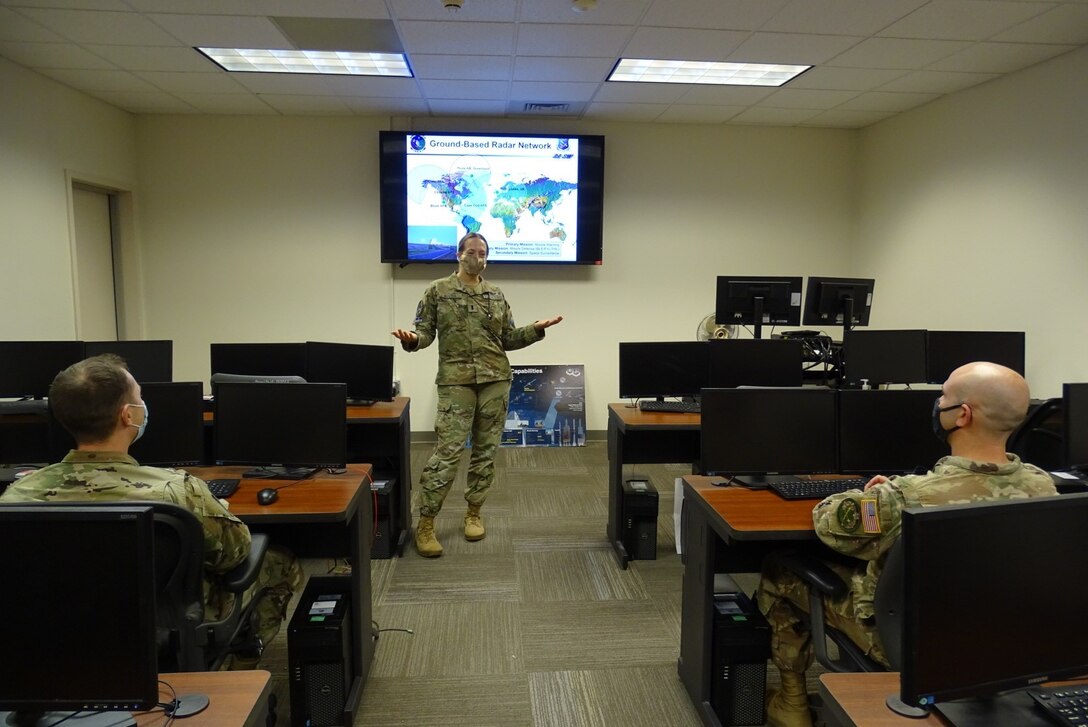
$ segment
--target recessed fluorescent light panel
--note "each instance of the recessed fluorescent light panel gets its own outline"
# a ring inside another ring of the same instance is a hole
[[[633,59],[620,59],[607,81],[734,85],[760,86],[781,86],[812,67],[808,65],[793,65],[667,60]]]
[[[236,49],[227,48],[196,48],[227,71],[242,72],[287,73],[413,77],[404,54],[394,53],[299,50]]]

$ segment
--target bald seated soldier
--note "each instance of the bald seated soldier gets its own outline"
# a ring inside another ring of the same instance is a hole
[[[1005,451],[1006,440],[1023,420],[1029,407],[1029,388],[1024,378],[1010,368],[987,362],[974,362],[952,371],[933,407],[932,421],[935,435],[951,447],[951,456],[943,457],[928,474],[891,477],[876,475],[862,489],[831,496],[817,504],[813,512],[814,527],[820,540],[837,553],[859,559],[856,566],[827,562],[852,588],[842,600],[825,600],[826,623],[845,633],[875,661],[888,665],[875,625],[873,599],[886,555],[900,534],[903,508],[1057,495],[1049,474]],[[808,707],[804,673],[813,660],[811,636],[798,614],[808,610],[808,587],[772,554],[765,561],[757,596],[758,606],[770,622],[772,660],[781,673],[782,688],[768,694],[767,724],[776,727],[810,727],[813,723]]]
[[[142,436],[149,422],[149,412],[140,388],[119,357],[105,353],[74,364],[56,375],[49,392],[50,406],[58,421],[73,435],[77,445],[61,462],[35,471],[10,486],[0,498],[4,502],[62,502],[100,500],[157,500],[176,504],[196,514],[204,529],[204,587],[206,619],[217,620],[230,611],[234,596],[218,587],[217,576],[228,572],[247,558],[251,540],[249,529],[212,494],[204,481],[181,470],[142,466],[127,453],[131,444]],[[267,550],[258,579],[242,597],[248,602],[257,591],[267,589],[256,607],[260,643],[233,655],[232,668],[255,668],[264,644],[269,643],[279,629],[291,596],[301,581],[301,570],[292,553],[275,545]]]

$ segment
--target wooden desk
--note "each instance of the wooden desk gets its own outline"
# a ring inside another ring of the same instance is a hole
[[[375,648],[372,625],[372,592],[370,576],[370,549],[373,524],[373,510],[369,482],[371,467],[367,464],[350,464],[344,474],[333,475],[323,472],[307,480],[242,479],[238,490],[229,500],[229,509],[255,531],[267,533],[273,543],[291,548],[297,556],[313,558],[347,558],[351,563],[353,623],[352,627],[354,680],[347,697],[345,709],[346,725],[354,722],[373,657]],[[239,477],[244,468],[236,467],[187,468],[193,474],[204,479]],[[271,505],[263,506],[256,502],[256,492],[267,487],[279,487],[279,499]],[[286,626],[278,637],[286,639]]]
[[[786,501],[767,490],[750,490],[734,487],[716,487],[710,484],[710,478],[692,475],[683,477],[684,499],[682,534],[685,563],[682,586],[681,640],[678,673],[705,725],[716,727],[721,725],[710,703],[714,641],[713,634],[713,585],[715,573],[759,572],[764,554],[788,544],[794,547],[820,549],[824,547],[816,538],[812,522],[813,500]]]
[[[671,463],[695,463],[699,458],[700,414],[683,413],[642,412],[638,408],[619,403],[609,404],[608,425],[609,489],[607,535],[622,568],[626,569],[631,558],[622,542],[622,502],[623,468],[625,464]]]
[[[820,676],[820,692],[830,725],[865,727],[945,727],[948,723],[936,712],[922,719],[905,717],[892,712],[885,704],[885,697],[899,692],[899,674],[895,671],[874,673],[827,673]]]
[[[267,700],[270,693],[270,672],[262,670],[248,671],[195,672],[189,673],[167,673],[159,675],[160,680],[170,684],[177,695],[199,693],[209,697],[209,705],[203,712],[186,718],[182,721],[175,720],[173,724],[183,724],[187,727],[263,727],[267,714]],[[161,710],[136,714],[136,722],[139,727],[165,727],[170,721]],[[160,701],[169,701],[171,693],[160,684]]]

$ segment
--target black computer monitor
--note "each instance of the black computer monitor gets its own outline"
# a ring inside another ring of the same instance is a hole
[[[140,382],[169,382],[173,380],[173,344],[172,340],[129,340],[125,341],[85,342],[85,357],[108,353],[116,354],[124,360],[128,369],[135,379]]]
[[[873,292],[875,285],[875,279],[821,277],[815,276],[808,278],[804,307],[803,320],[804,325],[819,326],[843,326],[848,329],[857,326],[865,326],[869,324]]]
[[[619,394],[621,398],[639,398],[696,397],[706,385],[708,373],[708,343],[704,341],[683,341],[679,342],[619,342]]]
[[[952,371],[965,364],[977,361],[986,361],[1006,366],[1024,375],[1025,371],[1025,332],[967,331],[939,331],[929,330],[927,334],[927,380],[931,383],[943,383]]]
[[[1001,701],[1030,700],[1021,692],[990,700],[1001,691],[1088,673],[1088,630],[1083,625],[1088,606],[1088,557],[1088,494],[1070,495],[905,510],[902,523],[905,574],[900,698],[909,706],[935,706],[955,725],[974,715],[983,719],[970,724],[998,724],[985,718],[1006,712]],[[1014,720],[1003,724],[1028,724]]]
[[[1079,470],[1088,475],[1088,383],[1065,383],[1063,387],[1064,421],[1065,465]]]
[[[836,392],[830,389],[798,388],[709,388],[703,390],[701,402],[701,466],[706,474],[828,473],[837,471],[836,412]]]
[[[211,343],[210,348],[211,373],[278,376],[297,376],[305,378],[307,366],[306,343]]]
[[[0,341],[0,398],[20,398],[24,397],[43,398],[48,396],[48,390],[53,380],[59,372],[84,358],[84,343],[80,341]]]
[[[179,467],[202,464],[204,460],[204,418],[203,385],[199,382],[187,382],[165,383],[141,383],[142,396],[153,415],[143,436],[131,445],[129,453],[142,464],[169,467]]]
[[[0,710],[14,712],[17,722],[0,712],[0,724],[35,724],[31,717],[42,711],[37,724],[55,725],[71,713],[89,709],[127,712],[151,709],[158,703],[153,514],[150,506],[130,504],[97,507],[48,504],[0,505],[0,578],[6,594],[0,601]],[[99,724],[89,717],[63,722],[80,725]],[[111,724],[124,715],[110,714]]]
[[[799,340],[769,339],[715,339],[707,342],[709,346],[709,374],[706,386],[710,388],[722,388],[742,386],[762,386],[789,387],[802,385],[803,342]]]
[[[939,390],[840,390],[839,395],[839,469],[847,473],[889,475],[928,471],[939,458],[949,455],[949,448],[933,435],[931,418],[934,400],[940,396]]]
[[[843,342],[843,357],[847,374],[847,383],[855,385],[866,379],[874,387],[880,384],[896,383],[901,384],[928,382],[926,360],[926,330],[869,330],[853,332]]]
[[[730,276],[717,276],[715,318],[718,325],[754,325],[756,329],[755,337],[759,338],[762,325],[796,325],[800,324],[802,277],[772,276]]]
[[[281,468],[272,472],[277,476],[307,476],[316,468],[345,467],[346,460],[346,385],[336,383],[220,383],[217,390],[214,429],[216,463],[222,465],[252,465]],[[262,476],[257,471],[248,476]]]
[[[349,404],[371,404],[377,401],[387,401],[392,399],[393,361],[394,348],[389,346],[318,342],[307,342],[307,373],[305,377],[308,382],[346,383]]]

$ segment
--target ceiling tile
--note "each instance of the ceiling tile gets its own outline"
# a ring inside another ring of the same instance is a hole
[[[811,109],[782,108],[764,107],[752,107],[735,116],[730,123],[776,125],[797,125],[812,117],[819,112]]]
[[[364,76],[340,76],[324,77],[324,87],[333,93],[339,95],[363,96],[372,95],[377,97],[422,99],[419,83],[416,79]]]
[[[98,91],[149,92],[159,90],[145,81],[126,71],[110,70],[40,69],[41,73],[69,86],[86,91]]]
[[[619,55],[631,34],[630,29],[616,26],[585,26],[553,24],[522,24],[518,26],[516,49],[517,54],[531,56],[558,56],[605,57],[614,58]]]
[[[921,69],[967,47],[969,43],[965,41],[902,39],[891,38],[869,38],[831,60],[830,64],[835,66],[882,69]]]
[[[984,40],[1047,10],[1046,5],[1021,2],[1007,2],[1003,0],[932,0],[917,10],[876,34],[884,37],[965,40]]]
[[[778,14],[760,29],[767,31],[822,34],[837,34],[869,36],[881,30],[925,4],[929,0],[881,0],[877,2],[870,0],[793,0],[785,11]]]
[[[482,116],[501,117],[506,113],[506,101],[484,100],[469,100],[439,99],[428,103],[434,114],[478,117]]]
[[[152,71],[150,72],[139,72],[135,74],[157,88],[170,93],[242,93],[246,91],[245,87],[236,82],[234,74],[222,73],[197,73],[163,72]]]
[[[948,72],[941,71],[924,70],[911,72],[881,87],[880,91],[938,93],[947,94],[997,78],[996,74]]]
[[[611,103],[595,102],[588,107],[584,115],[586,119],[631,121],[640,122],[653,122],[667,109],[665,105],[632,103]]]
[[[714,29],[753,30],[761,28],[782,8],[788,4],[788,0],[655,0],[650,10],[642,20],[644,26]]]
[[[676,29],[666,28],[640,28],[622,51],[623,57],[678,60],[679,59],[713,61],[725,61],[751,34],[739,31]]]
[[[908,72],[903,70],[850,68],[841,68],[821,66],[809,70],[788,83],[788,88],[804,88],[838,90],[853,90],[860,91],[874,89]]]
[[[728,60],[739,62],[813,65],[824,63],[864,40],[862,37],[757,32],[744,42],[729,56]]]
[[[395,16],[405,20],[426,20],[474,23],[484,21],[512,22],[516,20],[517,0],[467,0],[459,11],[452,13],[444,8],[440,0],[391,0],[391,5]]]
[[[854,91],[816,90],[784,88],[775,91],[756,105],[780,108],[815,109],[826,109],[836,107],[859,94]]]
[[[889,112],[899,112],[925,104],[939,97],[939,94],[916,93],[898,93],[876,91],[863,93],[838,107],[847,110],[874,111]]]
[[[411,68],[416,77],[422,79],[485,80],[508,80],[511,76],[512,59],[508,56],[446,55],[417,54],[408,58]]]
[[[131,71],[158,71],[222,73],[220,67],[202,54],[190,47],[142,46],[125,46],[89,44],[84,47],[105,60]]]
[[[144,114],[194,114],[199,113],[197,109],[177,98],[164,92],[151,92],[141,93],[101,91],[92,94],[97,98],[133,113]]]
[[[1035,43],[1081,44],[1088,43],[1088,3],[1080,4],[1064,4],[1015,27],[1009,29],[995,36],[992,40]]]
[[[117,66],[74,44],[66,43],[26,43],[0,40],[0,55],[28,68],[110,69],[117,70]]]
[[[519,56],[514,59],[513,79],[517,81],[542,81],[603,82],[616,64],[613,58],[555,58]]]
[[[445,80],[421,80],[419,83],[426,97],[432,99],[475,99],[498,100],[506,98],[508,82],[502,81],[467,81]]]
[[[341,100],[357,115],[404,115],[408,116],[417,115],[427,116],[430,110],[426,102],[420,99],[359,97],[341,96]]]
[[[678,123],[703,123],[712,124],[726,122],[748,107],[741,106],[683,105],[679,104],[674,104],[656,118],[657,122]]]
[[[602,84],[595,97],[595,101],[621,103],[627,102],[642,103],[656,103],[667,104],[675,102],[687,93],[691,86],[683,84],[647,83],[633,82],[607,82]]]
[[[512,98],[523,99],[530,99],[540,103],[577,102],[587,101],[593,98],[601,84],[595,83],[534,82],[514,82],[510,90]]]
[[[261,96],[261,100],[280,113],[287,115],[313,115],[318,114],[347,116],[354,112],[338,96],[322,96],[265,94]]]
[[[419,53],[439,54],[443,53],[459,54],[470,48],[474,55],[508,55],[513,52],[514,38],[514,25],[510,23],[478,23],[411,21],[403,21],[398,26],[406,51],[410,56]]]
[[[685,104],[736,105],[748,106],[755,104],[772,93],[776,89],[764,87],[751,87],[704,85],[685,87],[689,90],[680,97],[679,102]]]
[[[106,12],[37,8],[21,9],[23,14],[70,40],[81,43],[100,43],[122,45],[177,45],[177,40],[140,14],[131,12]]]
[[[262,0],[187,0],[183,3],[173,0],[124,0],[132,9],[145,13],[176,13],[183,12],[188,14],[207,15],[272,15],[271,11],[262,11]]]
[[[927,67],[932,70],[992,73],[1002,73],[1011,72],[1034,64],[1077,48],[1073,45],[1056,45],[983,42],[971,46]]]
[[[4,40],[28,42],[58,42],[66,40],[61,36],[44,27],[39,23],[29,19],[8,8],[0,7],[0,40]]]
[[[846,128],[863,128],[891,116],[892,112],[864,111],[857,111],[842,109],[833,109],[823,112],[803,122],[801,126]]]
[[[22,7],[41,7],[59,9],[96,10],[130,12],[133,8],[123,0],[4,0],[1,4]]]
[[[519,21],[535,23],[565,23],[591,25],[633,25],[638,22],[649,4],[649,0],[623,0],[623,2],[602,2],[589,12],[575,12],[569,0],[563,0],[559,2],[546,2],[534,1],[521,3]]]
[[[292,45],[268,17],[223,16],[201,15],[157,14],[150,16],[155,22],[178,39],[182,44],[197,47],[216,47],[266,49],[293,49]]]
[[[204,113],[211,114],[246,115],[278,115],[276,111],[257,96],[234,94],[215,94],[187,93],[189,94],[178,94],[181,99]]]

